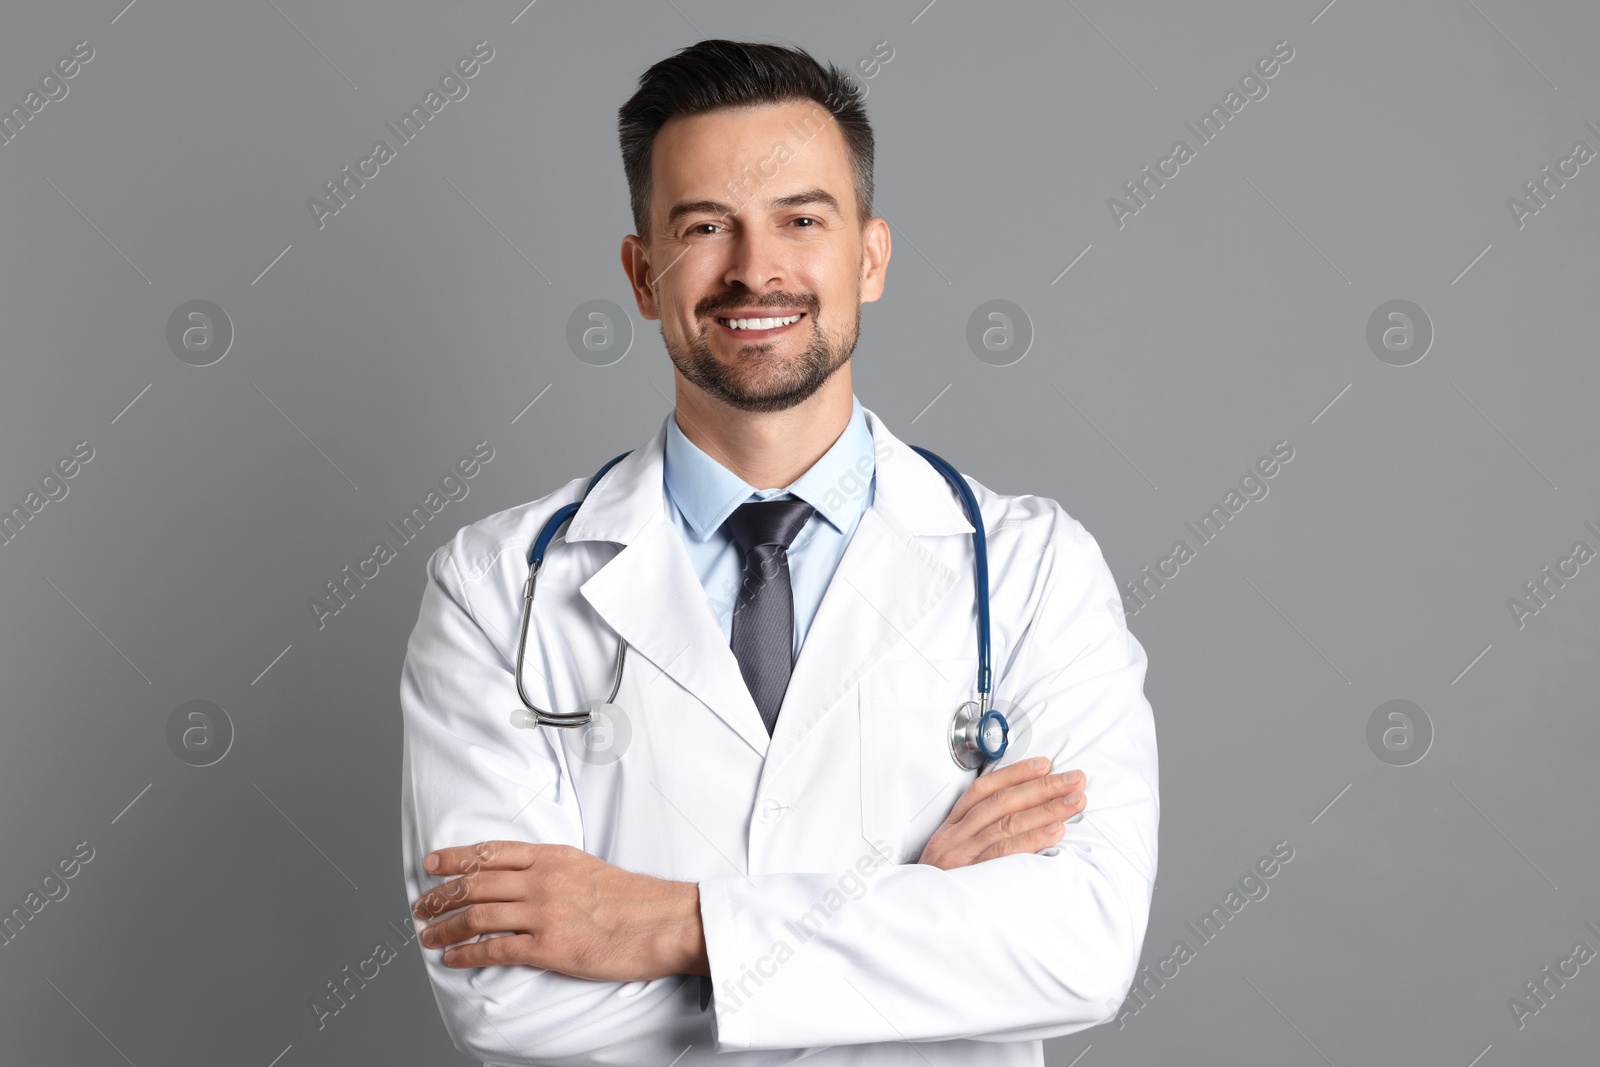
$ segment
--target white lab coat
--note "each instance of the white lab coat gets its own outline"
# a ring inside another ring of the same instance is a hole
[[[593,981],[526,966],[448,969],[436,949],[421,949],[444,1023],[459,1050],[492,1064],[817,1064],[1042,1065],[1042,1041],[1112,1020],[1131,984],[1141,951],[1157,862],[1157,752],[1142,647],[1123,623],[1114,582],[1094,539],[1052,499],[997,494],[970,479],[988,530],[995,703],[1014,724],[1004,765],[1039,754],[1086,773],[1089,802],[1058,846],[947,871],[914,861],[973,777],[950,758],[945,734],[955,707],[977,695],[972,529],[946,480],[867,411],[878,457],[876,489],[810,627],[770,739],[667,511],[662,478],[664,427],[603,478],[545,557],[529,637],[524,681],[535,703],[566,712],[608,695],[618,634],[631,646],[618,703],[627,724],[585,740],[580,729],[514,729],[509,715],[521,706],[511,679],[529,547],[548,515],[581,495],[592,471],[542,499],[478,520],[433,554],[403,670],[402,848],[408,899],[444,881],[420,868],[427,851],[495,839],[571,844],[630,871],[697,883],[715,995],[702,1012],[696,976],[625,982]]]

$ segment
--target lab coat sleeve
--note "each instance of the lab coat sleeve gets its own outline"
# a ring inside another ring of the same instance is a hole
[[[431,850],[492,840],[510,840],[583,846],[582,824],[558,756],[544,731],[510,728],[509,711],[520,707],[509,664],[476,622],[449,543],[432,555],[418,619],[409,641],[399,692],[404,724],[401,813],[403,864],[408,903],[448,879],[423,872],[421,861]],[[703,1041],[706,1017],[698,1011],[698,977],[674,976],[646,981],[594,981],[524,965],[455,969],[442,964],[442,950],[419,946],[444,1024],[459,1051],[489,1063],[536,1063],[548,1066],[641,1063],[698,1026]],[[534,693],[538,677],[529,671],[527,682]]]
[[[1052,756],[1054,772],[1081,768],[1087,777],[1088,808],[1068,822],[1063,840],[1040,853],[1009,855],[949,871],[913,862],[883,867],[824,923],[802,927],[799,920],[831,893],[837,906],[840,874],[781,873],[700,881],[702,917],[714,985],[717,1051],[889,1041],[974,1040],[1004,1042],[1060,1037],[1113,1019],[1133,980],[1144,940],[1155,874],[1159,807],[1153,712],[1142,691],[1147,656],[1124,624],[1113,579],[1092,536],[1062,511],[1055,533],[1043,550],[1029,627],[1006,664],[997,664],[997,697],[1024,711],[1032,732],[1025,757]]]

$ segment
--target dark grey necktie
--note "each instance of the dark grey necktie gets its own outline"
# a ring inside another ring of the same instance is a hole
[[[740,551],[743,562],[743,576],[733,618],[731,644],[748,689],[771,736],[792,671],[794,628],[793,597],[786,551],[815,509],[800,499],[749,502],[739,506],[723,525]]]

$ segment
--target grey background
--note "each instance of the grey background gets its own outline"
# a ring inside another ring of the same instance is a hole
[[[0,954],[5,1063],[457,1063],[412,944],[320,1031],[306,1002],[405,918],[398,849],[399,671],[430,551],[466,522],[545,493],[645,438],[670,406],[671,376],[655,324],[638,320],[617,257],[629,220],[614,117],[646,65],[704,37],[783,41],[850,68],[886,40],[894,56],[865,79],[878,141],[878,206],[897,238],[886,297],[864,309],[856,392],[895,430],[999,491],[1055,497],[1095,535],[1119,581],[1139,575],[1280,439],[1295,458],[1129,622],[1148,651],[1163,773],[1160,869],[1144,959],[1153,964],[1279,840],[1296,850],[1269,888],[1127,1021],[1049,1042],[1050,1063],[1563,1064],[1593,1058],[1600,964],[1590,964],[1519,1030],[1506,1001],[1600,926],[1595,706],[1600,565],[1590,563],[1519,629],[1506,600],[1600,526],[1594,308],[1600,162],[1590,164],[1519,230],[1505,202],[1600,123],[1600,13],[1580,1],[1113,3],[565,3],[110,2],[6,5],[0,42],[0,102],[10,108],[80,39],[96,56],[0,155],[4,389],[0,399],[0,502],[9,509],[80,439],[96,456],[0,553],[4,612],[0,912],[18,905],[80,840],[96,855]],[[481,39],[496,51],[470,86],[319,232],[306,204]],[[1296,54],[1220,135],[1119,230],[1105,204],[1282,39]],[[322,630],[306,603],[483,439],[497,457]],[[564,340],[568,315],[595,298],[628,307],[636,337],[628,356],[603,369],[577,359]],[[194,298],[217,302],[237,331],[230,353],[208,368],[180,362],[165,342],[168,315]],[[1393,298],[1420,304],[1437,333],[1425,359],[1396,368],[1367,348],[1367,318]],[[196,769],[168,750],[168,718],[197,698],[223,707],[236,733],[225,759]],[[967,316],[993,298],[1022,307],[1035,336],[1025,359],[996,368],[967,348]],[[1435,732],[1425,759],[1393,767],[1368,748],[1367,719],[1395,698],[1418,704]]]

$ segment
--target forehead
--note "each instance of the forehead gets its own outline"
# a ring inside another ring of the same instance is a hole
[[[658,131],[652,151],[652,216],[660,220],[673,204],[686,200],[715,199],[737,206],[747,197],[755,204],[802,189],[821,188],[831,191],[847,214],[854,196],[846,203],[854,182],[847,149],[836,122],[826,108],[814,101],[806,100],[773,105],[723,109],[691,116],[674,116]]]

